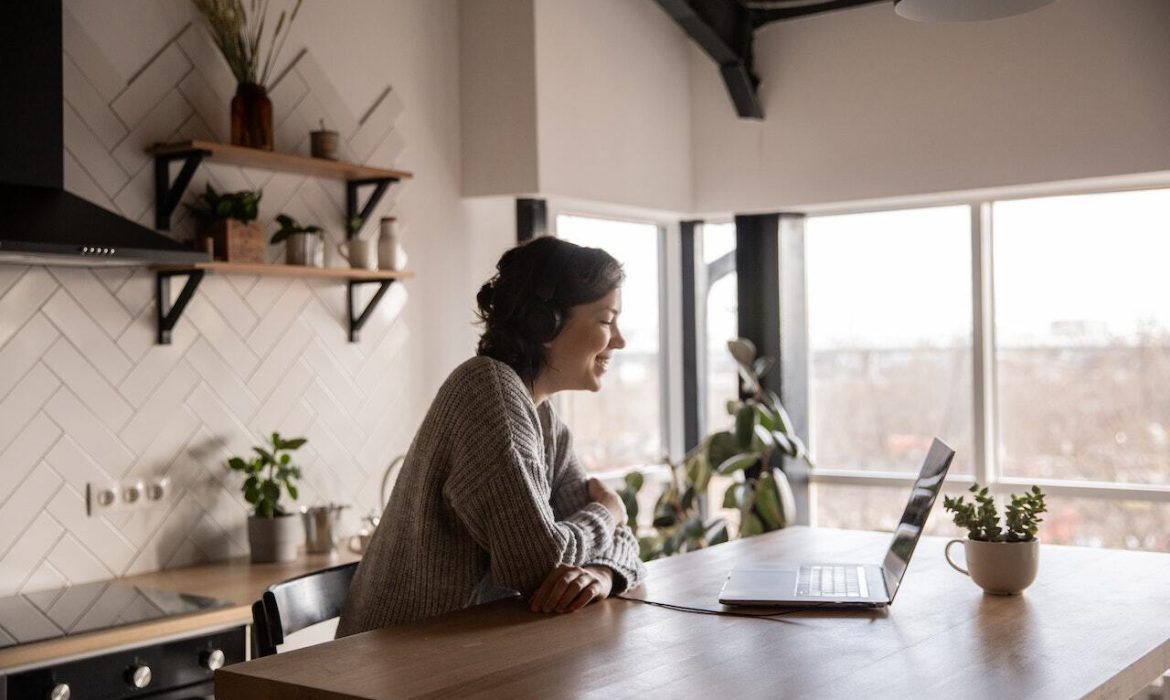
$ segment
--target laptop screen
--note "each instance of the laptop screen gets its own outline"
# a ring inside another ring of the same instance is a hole
[[[891,544],[883,562],[882,568],[889,597],[893,601],[929,514],[935,502],[955,453],[946,445],[936,438],[930,448],[915,484],[902,517],[894,532]]]

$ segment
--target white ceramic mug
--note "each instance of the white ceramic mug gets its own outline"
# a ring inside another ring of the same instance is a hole
[[[352,238],[337,245],[337,249],[343,258],[349,262],[352,269],[359,269],[374,270],[378,269],[377,243],[376,239]]]
[[[1018,595],[1033,582],[1037,574],[1039,555],[1039,540],[1024,542],[990,542],[967,539],[956,539],[948,542],[944,550],[945,558],[951,567],[968,576],[987,593],[995,595]],[[965,552],[967,568],[962,567],[952,559],[950,550],[954,544],[963,544]]]

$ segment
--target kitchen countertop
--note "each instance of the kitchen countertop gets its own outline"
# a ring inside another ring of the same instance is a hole
[[[244,557],[198,566],[172,569],[116,579],[117,584],[153,588],[232,601],[235,605],[62,638],[21,645],[0,650],[0,674],[36,667],[46,663],[110,652],[122,648],[252,623],[251,606],[268,586],[286,579],[321,569],[358,560],[360,556],[343,549],[334,555],[303,554],[293,563],[252,564]]]

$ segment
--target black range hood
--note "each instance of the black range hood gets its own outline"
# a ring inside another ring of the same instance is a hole
[[[64,190],[62,5],[59,0],[37,1],[9,6],[0,25],[0,94],[7,103],[0,111],[0,262],[55,265],[132,265],[154,263],[180,264],[210,261],[210,254],[191,250],[171,238],[118,215]]]

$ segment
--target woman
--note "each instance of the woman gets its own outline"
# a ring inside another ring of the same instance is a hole
[[[497,273],[476,296],[484,328],[476,356],[456,368],[440,388],[410,448],[386,511],[356,574],[338,628],[338,637],[392,624],[403,623],[521,593],[535,612],[572,612],[594,600],[638,586],[645,576],[636,538],[625,524],[625,508],[616,493],[586,475],[573,453],[570,432],[554,413],[549,397],[562,390],[599,390],[613,352],[626,345],[618,326],[624,274],[619,263],[605,252],[545,236],[507,251],[497,264]]]

